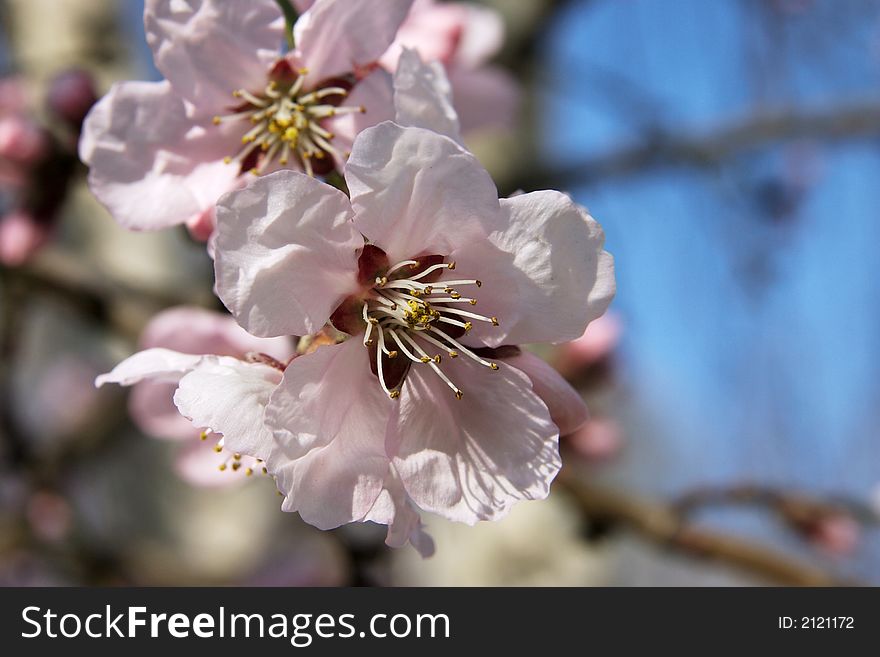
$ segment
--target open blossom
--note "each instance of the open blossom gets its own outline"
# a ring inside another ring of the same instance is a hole
[[[130,416],[143,433],[156,437],[181,442],[181,449],[175,462],[178,474],[195,485],[222,485],[236,482],[262,468],[251,456],[224,449],[223,435],[213,436],[180,415],[172,400],[179,381],[187,372],[197,368],[224,365],[231,376],[241,378],[236,384],[247,390],[248,376],[261,383],[280,381],[280,373],[293,354],[293,346],[288,338],[257,338],[247,333],[228,315],[192,307],[174,307],[155,316],[144,330],[139,343],[143,350],[118,365],[113,371],[98,378],[96,384],[115,383],[134,386],[129,401]],[[261,408],[251,415],[257,418],[253,430],[259,431],[261,420]],[[245,396],[242,403],[259,402],[252,396]],[[213,441],[213,449],[200,440]]]
[[[390,76],[374,64],[388,47],[413,0],[320,0],[298,20],[294,28],[296,48],[283,55],[283,16],[274,0],[231,2],[227,0],[146,0],[144,16],[146,35],[164,82],[118,82],[88,115],[79,155],[90,167],[89,181],[92,191],[122,225],[136,230],[158,229],[185,222],[196,237],[207,238],[213,230],[215,202],[220,195],[244,183],[247,176],[289,166],[313,174],[324,174],[343,164],[356,134],[365,127],[393,116]]]
[[[218,294],[245,330],[263,337],[312,334],[329,322],[352,337],[293,360],[268,395],[262,432],[232,426],[224,435],[229,447],[264,458],[285,498],[283,509],[299,512],[305,521],[325,529],[358,520],[389,524],[388,545],[412,543],[425,554],[432,544],[421,528],[420,509],[468,523],[502,517],[517,500],[544,498],[560,466],[556,417],[570,432],[586,419],[582,401],[550,367],[518,350],[518,343],[574,340],[605,310],[614,293],[613,261],[602,249],[604,238],[600,226],[563,193],[543,191],[500,200],[488,173],[452,139],[427,130],[386,122],[362,132],[344,173],[352,197],[292,170],[273,173],[219,200],[215,266]],[[197,368],[182,378],[174,401],[195,424],[215,428],[228,421],[228,380],[221,367]]]
[[[490,8],[467,2],[439,2],[435,0],[415,0],[408,16],[401,26],[393,43],[380,59],[381,64],[387,71],[396,72],[400,56],[406,48],[415,49],[426,62],[439,62],[444,68],[449,79],[456,109],[460,117],[462,132],[466,134],[489,129],[508,129],[512,126],[520,101],[520,89],[512,76],[500,67],[491,65],[490,60],[500,51],[504,41],[504,23],[498,12]],[[314,0],[294,0],[299,11],[305,11],[314,4]]]

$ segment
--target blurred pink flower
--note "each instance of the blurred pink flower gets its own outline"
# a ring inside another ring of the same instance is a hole
[[[502,17],[496,10],[472,3],[454,2],[438,2],[434,0],[415,0],[408,16],[401,26],[393,43],[379,61],[387,71],[396,72],[401,54],[405,48],[415,49],[426,62],[438,61],[443,65],[450,82],[455,107],[460,119],[462,132],[466,134],[488,129],[509,129],[513,126],[520,101],[521,91],[513,77],[505,70],[489,63],[503,46],[505,29]],[[314,0],[294,0],[298,11],[306,11],[314,4]]]
[[[157,68],[166,76],[163,82],[125,82],[116,84],[88,115],[80,145],[81,159],[91,167],[89,181],[93,192],[123,226],[137,230],[159,229],[186,222],[198,236],[207,235],[215,202],[221,194],[244,183],[245,176],[287,166],[322,175],[343,164],[356,134],[364,127],[393,116],[391,78],[374,64],[392,41],[413,0],[319,0],[295,24],[296,49],[282,55],[283,19],[275,0],[253,0],[247,3],[222,0],[193,0],[185,4],[162,0],[145,0],[144,26]]]
[[[619,342],[622,331],[621,321],[617,314],[609,312],[590,324],[582,336],[573,341],[562,344],[557,349],[553,359],[553,363],[558,371],[565,376],[572,376],[609,357]]]
[[[844,513],[831,513],[818,518],[807,526],[802,528],[813,545],[832,556],[848,556],[855,551],[862,539],[862,531],[859,522],[849,515]]]
[[[0,217],[0,263],[7,267],[19,266],[29,259],[48,240],[50,233],[50,227],[23,210],[18,209]]]
[[[289,338],[257,338],[247,333],[228,315],[191,307],[176,307],[156,315],[142,334],[140,345],[144,351],[121,363],[111,374],[99,377],[98,384],[117,382],[134,386],[129,401],[130,414],[133,420],[144,433],[159,438],[188,442],[180,451],[175,468],[184,479],[196,485],[223,485],[233,483],[243,476],[262,469],[252,458],[223,449],[222,439],[212,450],[198,440],[202,424],[197,428],[177,410],[173,399],[179,380],[189,369],[199,366],[202,355],[211,354],[212,358],[223,357],[241,362],[243,367],[253,366],[265,374],[260,361],[286,363],[295,352]],[[142,356],[156,353],[168,355],[180,368],[166,369],[169,361]],[[139,359],[142,364],[140,369],[129,367]],[[245,362],[249,354],[255,362]]]
[[[617,455],[623,446],[623,433],[617,421],[611,418],[598,417],[592,418],[571,434],[567,436],[568,445],[572,447],[579,456],[591,461],[605,461]]]
[[[324,530],[358,520],[390,525],[386,542],[394,547],[410,542],[425,554],[434,548],[421,528],[420,509],[467,523],[502,517],[517,500],[544,498],[559,468],[558,431],[548,407],[562,409],[560,416],[582,421],[569,407],[576,395],[544,402],[540,390],[552,395],[565,385],[558,377],[532,380],[504,358],[524,354],[503,345],[574,339],[607,308],[614,293],[613,265],[600,226],[565,194],[546,190],[499,201],[489,173],[451,139],[419,128],[404,128],[389,122],[367,129],[358,137],[344,174],[352,197],[290,170],[271,174],[219,200],[215,266],[218,294],[245,329],[262,336],[314,333],[330,320],[337,329],[356,337],[297,358],[289,364],[265,407],[265,432],[225,432],[228,446],[263,458],[285,497],[283,508]],[[227,379],[221,368],[196,368],[182,378],[175,399],[182,412],[201,425],[218,426],[225,411]],[[477,302],[457,290],[480,292],[480,314],[470,309]]]

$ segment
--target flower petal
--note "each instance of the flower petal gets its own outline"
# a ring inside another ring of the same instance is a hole
[[[172,440],[196,440],[199,432],[190,421],[181,415],[172,400],[177,386],[177,382],[142,381],[134,385],[129,396],[129,413],[132,420],[143,433],[158,438]]]
[[[558,428],[560,435],[567,435],[574,432],[587,422],[589,414],[586,404],[581,396],[556,370],[542,359],[531,352],[523,350],[517,355],[503,360],[507,363],[525,373],[531,381],[534,392],[542,399],[549,409],[551,418]]]
[[[218,196],[232,187],[237,175],[235,168],[223,165],[222,156],[234,148],[222,133],[210,134],[187,118],[185,104],[171,89],[167,82],[123,82],[116,85],[87,115],[80,147],[80,158],[90,166],[89,184],[92,191],[121,225],[134,230],[153,230],[179,224],[213,206]]]
[[[201,361],[204,356],[200,355],[185,354],[162,348],[153,348],[136,353],[118,364],[111,372],[98,376],[95,382],[96,388],[108,383],[115,383],[125,386],[131,385],[147,379],[162,382],[176,382],[184,374],[189,371]]]
[[[465,9],[466,14],[462,22],[463,31],[455,53],[455,63],[465,67],[474,68],[486,62],[501,50],[505,36],[505,26],[502,16],[497,10],[472,4],[462,4],[458,6]]]
[[[200,113],[210,116],[221,113],[231,102],[231,91],[242,88],[252,91],[261,89],[267,84],[267,70],[279,56],[283,38],[284,20],[277,3],[272,0],[250,0],[246,2],[231,2],[227,0],[145,0],[144,21],[147,40],[153,51],[156,66],[179,94],[191,102]]]
[[[444,382],[426,367],[413,367],[403,387],[396,415],[389,430],[388,450],[408,494],[419,507],[453,520],[469,523],[500,518],[519,500],[544,498],[561,465],[558,450],[558,431],[551,419],[547,407],[534,392],[526,375],[502,363],[497,372],[460,358],[443,362],[443,371],[464,390],[463,399],[457,400]]]
[[[266,424],[275,432],[272,450],[266,458],[267,465],[286,497],[282,508],[287,511],[298,511],[305,521],[322,529],[328,529],[350,522],[363,520],[372,510],[390,472],[389,460],[383,448],[389,408],[393,402],[384,395],[369,367],[367,349],[355,338],[338,345],[322,347],[313,353],[295,359],[288,367],[266,410]]]
[[[173,400],[182,415],[190,419],[195,427],[209,430],[224,437],[223,445],[227,450],[260,458],[260,452],[267,443],[268,434],[263,421],[263,414],[270,395],[281,379],[281,371],[260,363],[249,363],[234,358],[208,356],[195,368],[181,379]]]
[[[589,322],[603,314],[614,296],[615,288],[613,257],[603,250],[604,232],[582,207],[575,204],[567,195],[554,191],[539,191],[500,201],[509,223],[505,229],[492,235],[492,242],[510,258],[502,273],[498,267],[485,266],[487,277],[503,276],[509,289],[515,290],[515,298],[506,308],[491,308],[493,284],[485,283],[486,306],[502,321],[490,344],[518,344],[536,342],[559,342],[580,338]],[[477,243],[468,254],[456,254],[456,260],[486,261],[485,250]]]
[[[218,203],[215,269],[217,293],[241,325],[249,332],[257,336],[302,335],[316,332],[325,324],[333,311],[346,296],[356,290],[357,250],[363,247],[363,241],[351,222],[352,214],[348,199],[339,191],[306,175],[287,170],[261,177],[245,188],[222,197]]]
[[[387,252],[391,261],[396,262],[426,253],[447,254],[460,245],[485,238],[488,233],[503,226],[496,189],[490,176],[474,157],[449,138],[420,128],[400,126],[387,121],[362,132],[355,144],[345,172],[358,229],[367,237]]]
[[[375,522],[389,526],[385,543],[391,547],[403,547],[407,542],[411,543],[423,557],[432,556],[435,548],[433,540],[424,530],[424,526],[417,508],[407,494],[396,473],[392,468],[391,474],[386,478],[385,487],[377,498],[370,512],[365,516],[364,520]]]
[[[449,70],[448,74],[455,106],[459,116],[462,133],[497,130],[512,130],[515,125],[517,113],[521,103],[521,90],[513,76],[501,67],[485,66],[477,69],[453,68]]]
[[[412,0],[319,0],[298,19],[294,27],[294,33],[299,59],[309,71],[308,78],[313,81],[358,71],[372,64],[388,49],[411,6]]]
[[[288,337],[270,338],[260,338],[247,333],[230,315],[195,307],[180,306],[164,310],[153,317],[141,335],[140,342],[142,348],[162,347],[185,353],[208,354],[241,358],[250,352],[266,354],[285,364],[295,350]]]
[[[394,77],[394,101],[396,112],[395,122],[403,126],[421,127],[449,137],[457,142],[461,142],[458,116],[452,102],[452,91],[443,66],[440,62],[423,63],[417,51],[403,48]]]
[[[383,69],[377,69],[357,82],[345,101],[344,106],[354,107],[361,106],[366,112],[340,113],[327,124],[335,136],[331,144],[346,158],[338,162],[341,171],[353,147],[354,140],[360,132],[380,122],[394,119],[394,89],[391,75]]]

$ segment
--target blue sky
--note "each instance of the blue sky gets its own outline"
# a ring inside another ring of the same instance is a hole
[[[623,355],[624,412],[631,434],[631,451],[609,476],[648,490],[675,491],[700,483],[752,480],[864,495],[880,481],[880,275],[878,205],[880,150],[875,140],[838,143],[788,142],[740,155],[715,170],[657,169],[630,177],[601,180],[571,190],[606,227],[608,248],[616,255],[619,287],[614,306],[627,324]],[[631,143],[653,125],[674,132],[701,132],[764,107],[824,108],[880,96],[880,7],[854,2],[834,16],[830,2],[811,3],[814,14],[777,14],[778,28],[743,7],[772,3],[631,0],[576,2],[557,19],[546,49],[544,140],[555,162],[577,162]],[[772,201],[795,183],[795,210],[774,214]]]

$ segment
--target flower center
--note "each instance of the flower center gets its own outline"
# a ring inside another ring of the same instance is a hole
[[[457,304],[476,305],[477,299],[462,296],[453,286],[481,286],[480,280],[440,280],[433,283],[425,282],[426,277],[439,271],[456,269],[454,262],[433,265],[409,277],[404,276],[405,269],[418,269],[419,263],[415,260],[406,260],[389,268],[386,274],[375,279],[375,284],[364,300],[362,314],[366,327],[363,342],[369,348],[378,340],[376,352],[376,372],[382,389],[393,399],[399,398],[402,380],[394,387],[388,387],[383,369],[383,356],[389,359],[398,358],[401,354],[415,365],[427,365],[451,388],[456,398],[461,399],[464,392],[439,368],[443,357],[435,351],[440,350],[453,359],[462,355],[492,370],[498,370],[499,366],[482,358],[473,351],[462,345],[456,338],[469,332],[475,321],[487,322],[494,326],[500,325],[496,317],[488,317],[459,308]]]
[[[339,80],[327,82],[309,90],[303,89],[307,69],[300,69],[285,81],[270,80],[261,94],[255,94],[243,89],[233,91],[232,96],[243,101],[234,113],[212,118],[215,125],[231,121],[249,120],[252,126],[241,138],[242,146],[236,155],[223,158],[226,163],[236,162],[243,170],[259,175],[275,162],[281,166],[286,166],[292,157],[297,159],[307,174],[313,177],[316,168],[312,161],[343,157],[332,144],[335,135],[322,125],[327,119],[343,114],[366,112],[364,107],[338,106],[350,91]]]

